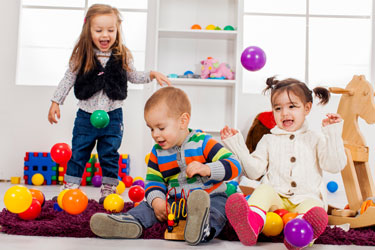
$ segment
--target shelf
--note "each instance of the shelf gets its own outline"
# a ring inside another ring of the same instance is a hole
[[[172,85],[179,85],[198,86],[207,86],[226,87],[232,87],[234,86],[236,81],[234,80],[226,80],[208,79],[204,79],[184,78],[169,78],[170,82],[171,80]]]
[[[159,29],[159,38],[173,38],[194,39],[212,39],[231,40],[235,40],[237,35],[237,31],[236,30],[232,31],[224,30],[179,30],[163,29]]]

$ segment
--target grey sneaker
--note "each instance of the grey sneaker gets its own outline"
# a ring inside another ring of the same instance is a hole
[[[202,190],[196,190],[191,192],[188,198],[187,203],[187,217],[185,229],[184,234],[185,241],[190,245],[196,245],[208,238],[210,233],[209,221],[210,209],[210,199],[209,195],[206,191]]]
[[[99,200],[99,204],[103,204],[104,200],[107,196],[111,194],[115,194],[116,192],[116,187],[115,185],[107,184],[102,184],[101,187],[101,191],[100,189],[101,194],[101,198]]]
[[[79,184],[71,183],[64,183],[60,188],[60,192],[67,189],[77,189],[81,186]],[[57,201],[58,196],[54,196],[52,199],[53,201]]]
[[[96,235],[102,238],[116,238],[131,239],[135,239],[140,237],[142,233],[142,226],[132,215],[128,214],[116,214],[96,213],[91,217],[90,222],[90,227],[92,232]]]

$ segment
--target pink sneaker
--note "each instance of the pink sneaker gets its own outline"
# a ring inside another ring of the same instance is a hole
[[[226,214],[238,237],[242,244],[249,246],[255,245],[257,241],[258,236],[264,224],[264,222],[260,215],[255,212],[251,211],[247,202],[243,195],[239,193],[235,193],[230,196],[227,201],[225,206]]]

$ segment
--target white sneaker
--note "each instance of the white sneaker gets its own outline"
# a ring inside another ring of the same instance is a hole
[[[77,189],[81,186],[79,184],[71,183],[64,183],[60,188],[60,192],[67,189]]]
[[[103,204],[104,200],[108,195],[112,194],[116,194],[116,187],[115,185],[107,184],[102,184],[100,192],[101,192],[101,198],[99,200],[99,204]]]

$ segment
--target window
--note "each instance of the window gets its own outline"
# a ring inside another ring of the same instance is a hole
[[[371,70],[372,40],[372,22],[373,0],[358,1],[352,0],[316,0],[312,1],[290,0],[279,1],[275,0],[245,0],[244,19],[243,49],[249,46],[258,46],[266,52],[267,62],[261,70],[254,72],[243,70],[243,92],[252,93],[260,93],[265,87],[265,81],[268,77],[276,75],[280,79],[291,77],[304,81],[311,87],[320,86],[338,86],[345,87],[354,75],[364,74],[367,79],[371,81]]]
[[[122,28],[124,43],[129,48],[133,55],[136,69],[140,71],[144,70],[145,64],[146,33],[147,17],[147,0],[129,0],[125,1],[117,0],[94,1],[90,0],[23,0],[21,5],[18,52],[16,84],[21,85],[33,85],[56,86],[62,78],[68,66],[68,62],[74,46],[80,34],[85,13],[89,6],[96,3],[103,3],[111,5],[119,9],[123,19]],[[142,88],[142,85],[129,85],[133,88]]]

